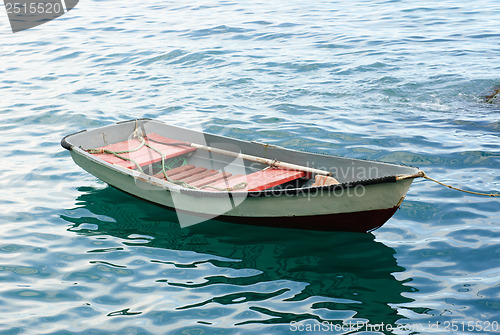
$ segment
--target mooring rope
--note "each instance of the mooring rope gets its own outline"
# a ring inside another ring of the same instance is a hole
[[[443,183],[436,180],[426,175],[425,172],[422,171],[421,177],[434,182],[441,185],[449,188],[455,190],[462,192],[478,195],[482,196],[499,197],[500,195],[500,194],[489,193],[485,193],[470,191],[462,189]]]

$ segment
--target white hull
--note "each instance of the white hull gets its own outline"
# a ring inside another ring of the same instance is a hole
[[[212,218],[218,217],[222,220],[260,225],[269,225],[307,229],[334,230],[369,231],[382,225],[394,212],[403,200],[414,178],[398,180],[388,175],[383,175],[376,180],[358,181],[350,181],[333,187],[274,190],[258,192],[213,192],[188,190],[151,176],[97,159],[75,145],[70,144],[72,157],[76,164],[103,181],[121,190],[137,197],[178,211],[181,225],[188,225]],[[418,169],[402,166],[401,174],[418,173]],[[312,160],[316,154],[310,154],[285,150],[289,156],[295,153],[299,156],[310,155]],[[399,165],[380,163],[382,167],[389,166],[390,171]],[[348,160],[354,162],[371,163],[366,161]],[[324,161],[325,155],[317,156]],[[335,156],[336,160],[342,159]],[[339,165],[338,161],[333,163]]]

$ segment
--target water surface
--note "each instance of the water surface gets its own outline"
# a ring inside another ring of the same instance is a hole
[[[446,333],[446,322],[500,322],[499,201],[456,192],[425,181],[415,181],[400,209],[386,225],[371,234],[313,232],[250,227],[212,222],[181,230],[172,213],[129,196],[107,186],[75,165],[58,143],[65,134],[129,119],[147,117],[227,136],[331,154],[419,166],[434,178],[474,191],[500,191],[500,100],[486,105],[484,99],[500,82],[500,36],[498,28],[500,9],[496,1],[399,1],[270,1],[145,2],[85,1],[63,17],[35,28],[12,35],[5,15],[0,22],[1,156],[0,191],[0,327],[2,334],[293,334],[290,323],[304,326],[363,322],[395,325],[440,323],[438,333]]]

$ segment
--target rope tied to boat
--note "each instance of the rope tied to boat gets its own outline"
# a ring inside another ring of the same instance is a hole
[[[449,188],[454,190],[471,194],[483,196],[495,197],[499,197],[500,195],[500,194],[490,193],[484,193],[480,192],[470,191],[463,189],[458,188],[441,182],[434,179],[430,177],[424,172],[422,170],[422,177],[426,179],[434,182],[438,184]]]
[[[471,191],[455,187],[451,185],[443,183],[439,181],[428,176],[424,171],[420,170],[419,171],[413,174],[409,175],[401,175],[396,177],[396,181],[403,180],[407,179],[422,178],[432,181],[438,184],[454,190],[471,194],[483,196],[495,197],[499,197],[500,195],[500,194],[496,193],[486,193]]]

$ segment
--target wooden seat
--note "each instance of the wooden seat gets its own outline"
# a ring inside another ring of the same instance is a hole
[[[215,175],[204,178],[191,184],[192,186],[197,187],[202,187],[207,185],[211,185],[217,182],[224,182],[228,180],[232,177],[232,173],[223,172],[225,173],[219,173]],[[240,176],[242,175],[237,175]]]
[[[248,175],[232,179],[228,182],[224,181],[217,182],[211,185],[218,188],[230,188],[245,182],[249,185],[243,189],[239,189],[242,191],[258,191],[267,189],[306,176],[306,172],[301,171],[272,168],[268,168]]]
[[[193,169],[196,167],[192,165],[185,165],[180,167],[179,167],[168,170],[166,173],[169,178],[175,175],[188,170]],[[159,173],[155,174],[154,177],[162,179],[166,178],[165,177],[162,171]]]
[[[176,180],[183,181],[188,178],[204,172],[208,169],[201,167],[194,167],[196,168],[192,169],[176,174],[172,176],[172,179]]]
[[[191,184],[194,182],[208,178],[213,176],[214,175],[218,174],[218,171],[214,170],[210,170],[203,172],[184,179],[182,180],[185,182],[189,184]]]
[[[193,148],[186,142],[171,139],[152,133],[147,135],[145,141],[154,148],[160,151],[165,155],[165,159],[167,159],[186,154],[197,149]],[[144,145],[142,148],[136,151],[120,154],[119,155],[135,161],[142,167],[161,161],[161,155],[155,151]],[[109,145],[98,148],[105,150],[105,149],[117,152],[133,150],[140,146],[141,142],[137,138]],[[112,154],[106,153],[98,153],[93,155],[110,163],[119,165],[123,167],[132,169],[136,168],[136,164],[134,162],[122,159]],[[167,143],[185,143],[185,145],[170,145],[158,143],[158,142]]]

